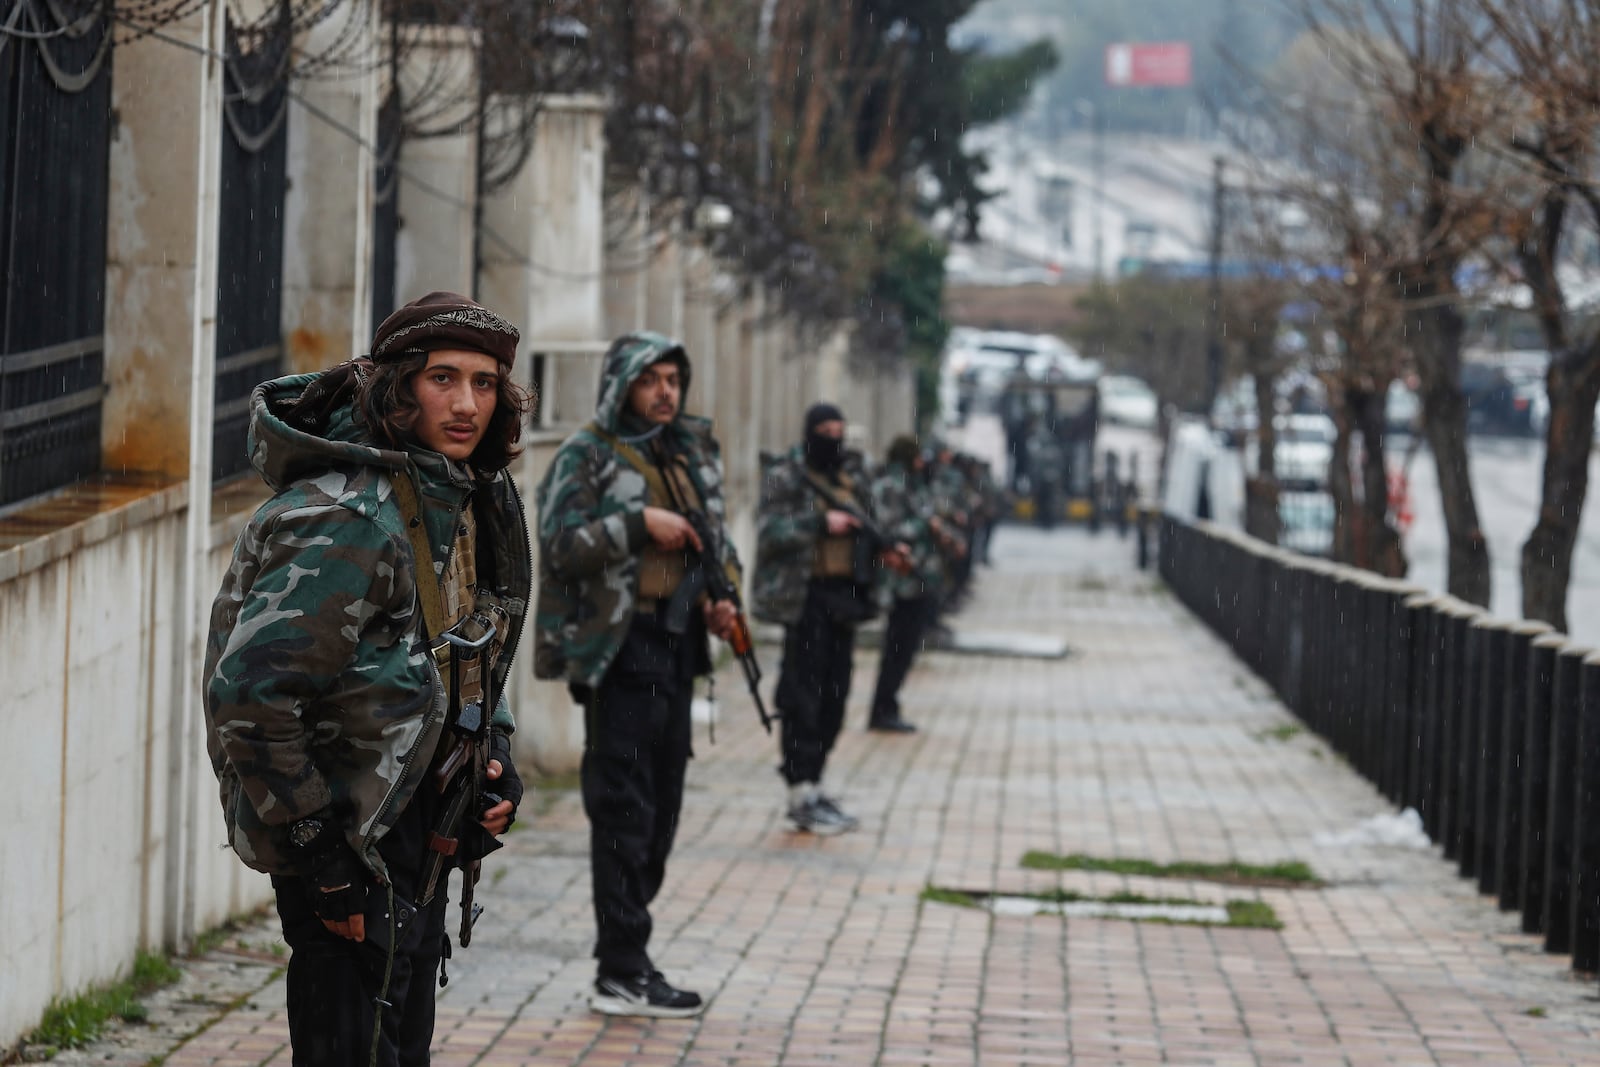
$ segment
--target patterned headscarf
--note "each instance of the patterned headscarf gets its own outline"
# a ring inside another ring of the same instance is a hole
[[[485,353],[506,367],[513,366],[520,337],[518,330],[504,319],[463,295],[444,291],[435,291],[401,307],[388,316],[379,327],[373,339],[371,356],[374,361],[396,359],[407,353],[428,352],[443,349],[460,349]]]

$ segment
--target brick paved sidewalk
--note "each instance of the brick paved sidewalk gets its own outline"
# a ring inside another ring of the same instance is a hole
[[[960,626],[1059,634],[1076,650],[1067,660],[1031,661],[929,654],[913,673],[903,704],[922,732],[901,738],[862,731],[876,655],[860,655],[849,724],[832,761],[830,785],[863,820],[861,832],[822,841],[786,829],[773,743],[761,734],[733,673],[720,680],[724,719],[713,747],[700,729],[681,831],[661,900],[652,951],[669,977],[712,997],[703,1019],[648,1023],[591,1016],[584,1001],[592,973],[585,821],[575,792],[546,792],[541,814],[493,858],[479,898],[490,907],[473,948],[457,957],[440,1000],[435,1065],[735,1066],[1222,1064],[1600,1064],[1600,1009],[1593,980],[1574,979],[1429,849],[1319,843],[1389,809],[1382,798],[1292,720],[1257,680],[1132,561],[1133,546],[1110,535],[1005,529]],[[211,953],[169,1002],[184,1003],[197,986],[245,994],[201,1033],[170,1048],[195,1016],[145,1035],[172,1065],[289,1063],[271,924],[261,924],[231,948]],[[1265,900],[1285,923],[1281,931],[1049,916],[1017,918],[921,899],[926,886],[965,891]],[[1027,871],[1018,862],[1027,850],[1158,861],[1307,861],[1327,883],[1322,889],[1266,889],[1104,874]],[[81,1062],[141,1062],[108,1042]],[[775,676],[776,648],[762,650]]]

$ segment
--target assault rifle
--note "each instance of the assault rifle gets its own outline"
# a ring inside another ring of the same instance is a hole
[[[754,652],[752,635],[737,589],[726,573],[721,560],[720,539],[714,536],[706,515],[697,509],[682,512],[700,541],[701,549],[697,551],[690,545],[684,546],[691,562],[666,611],[664,625],[668,632],[680,635],[686,631],[690,612],[699,601],[702,591],[713,601],[729,601],[735,606],[736,614],[733,632],[726,640],[740,665],[761,722],[767,733],[771,734],[773,717],[766,708],[760,694],[761,670]]]
[[[426,868],[420,904],[426,904],[434,895],[449,859],[457,859],[462,870],[460,946],[470,945],[472,928],[483,909],[474,902],[474,889],[480,875],[483,856],[502,845],[476,824],[484,812],[501,802],[501,796],[489,791],[490,727],[496,694],[492,692],[492,673],[483,653],[497,633],[492,620],[475,613],[464,622],[479,622],[484,632],[474,639],[449,630],[439,636],[452,647],[451,704],[458,709],[444,744],[452,746],[433,772],[434,785],[445,801],[435,830],[429,834],[427,844],[432,854]],[[475,664],[481,669],[482,698],[460,703],[460,676]]]
[[[852,578],[859,584],[868,585],[872,582],[874,565],[879,556],[896,548],[898,542],[887,534],[875,521],[853,502],[845,501],[819,480],[808,473],[803,478],[804,483],[831,509],[840,511],[852,517],[859,525],[858,536],[854,539],[852,551]]]

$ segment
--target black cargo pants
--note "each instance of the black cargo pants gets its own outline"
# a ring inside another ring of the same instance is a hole
[[[838,584],[837,579],[812,579],[799,620],[785,628],[784,650],[774,702],[780,714],[782,764],[779,769],[788,785],[820,781],[827,759],[843,725],[852,675],[855,624],[838,622],[827,606],[830,582]]]
[[[653,926],[649,906],[660,890],[678,824],[691,745],[691,709],[694,675],[703,668],[705,643],[703,618],[695,611],[686,635],[670,635],[654,615],[636,614],[620,652],[597,690],[574,692],[585,706],[586,740],[581,772],[582,797],[591,828],[591,862],[593,901],[598,932],[594,953],[601,974],[625,977],[655,969],[647,950]]]
[[[878,673],[870,714],[872,722],[894,720],[900,717],[899,692],[919,650],[925,632],[935,615],[936,597],[896,598],[888,618],[884,633]]]
[[[389,1006],[383,1009],[376,1061],[381,1067],[426,1067],[434,1029],[436,978],[444,952],[448,904],[447,886],[440,886],[433,901],[419,913],[411,930],[397,946],[387,991],[383,993],[387,954],[367,942],[355,942],[328,931],[312,910],[307,883],[300,878],[275,876],[272,881],[285,940],[292,952],[287,968],[286,1007],[294,1067],[346,1067],[368,1063],[374,1028],[375,1002],[381,993]],[[426,853],[424,841],[438,812],[430,794],[421,789],[378,845],[398,896],[415,903]],[[381,893],[383,888],[369,885],[369,894]]]

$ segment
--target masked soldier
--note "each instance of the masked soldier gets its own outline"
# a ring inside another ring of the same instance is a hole
[[[869,485],[859,464],[844,448],[845,419],[837,406],[819,402],[805,412],[803,443],[766,464],[759,503],[756,574],[752,591],[755,616],[785,626],[784,651],[774,698],[781,722],[782,774],[788,787],[787,816],[798,829],[821,835],[839,834],[859,824],[820,788],[826,761],[842,726],[850,684],[856,626],[876,614],[873,585],[880,560],[901,568],[906,564],[898,546],[861,540],[871,537]]]
[[[681,414],[692,367],[680,344],[655,333],[635,333],[616,339],[604,359],[596,417],[561,445],[538,491],[540,578],[536,672],[542,677],[563,678],[585,711],[586,742],[581,771],[582,797],[591,825],[591,859],[598,973],[589,1004],[605,1014],[663,1017],[695,1016],[704,1009],[700,995],[672,987],[655,967],[647,949],[653,923],[648,909],[661,886],[678,822],[690,749],[693,681],[712,669],[706,633],[727,638],[739,620],[734,602],[687,595],[695,567],[719,567],[736,584],[739,564],[724,529],[720,451],[707,420]]]
[[[379,327],[370,354],[325,372],[268,381],[252,394],[251,459],[274,493],[242,531],[212,611],[205,667],[208,746],[219,779],[230,844],[248,865],[271,874],[285,939],[293,951],[287,970],[287,1013],[295,1065],[427,1064],[433,1027],[435,975],[448,948],[445,917],[447,867],[467,864],[462,941],[470,939],[470,890],[476,862],[510,824],[523,789],[509,758],[512,721],[500,697],[530,597],[531,569],[522,507],[507,472],[530,398],[509,380],[519,332],[498,316],[458,294],[435,292],[398,310]]]

